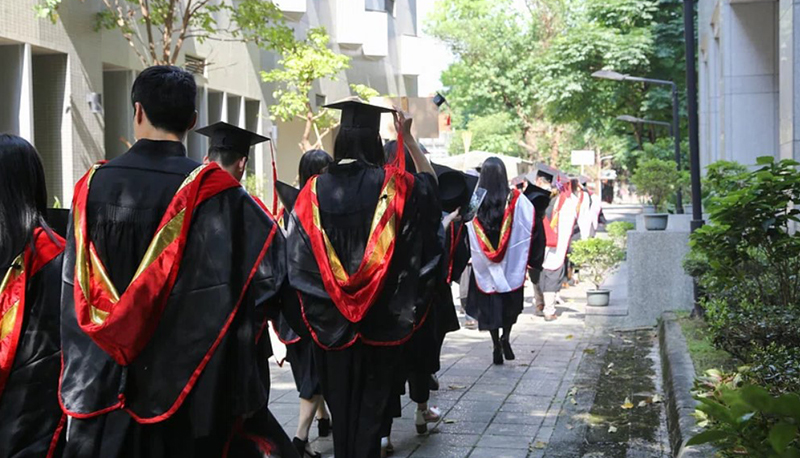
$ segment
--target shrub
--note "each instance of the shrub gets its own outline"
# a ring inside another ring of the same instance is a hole
[[[581,272],[587,274],[591,282],[599,289],[608,274],[616,268],[624,260],[624,251],[620,248],[610,239],[591,238],[573,243],[570,258],[572,262],[581,267]]]
[[[706,429],[689,440],[686,445],[697,445],[711,442],[718,446],[724,456],[749,456],[763,458],[786,458],[800,456],[800,435],[797,430],[800,419],[800,396],[794,392],[775,397],[765,390],[748,382],[745,374],[722,374],[717,371],[708,371],[705,377],[701,377],[696,383],[695,397],[699,402],[696,414],[699,424]]]
[[[619,247],[623,248],[626,247],[627,232],[635,229],[635,225],[633,223],[625,221],[616,221],[606,225],[606,230],[609,235]]]
[[[682,174],[678,172],[676,163],[673,161],[654,159],[650,159],[640,164],[633,176],[632,181],[638,191],[649,196],[656,212],[664,211],[668,196],[676,191],[676,186],[681,182]]]

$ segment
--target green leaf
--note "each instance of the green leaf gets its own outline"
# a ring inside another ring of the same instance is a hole
[[[712,442],[717,442],[731,437],[731,433],[722,430],[712,429],[701,432],[694,436],[686,442],[686,445],[689,446],[699,445]]]
[[[757,410],[768,413],[773,413],[773,408],[774,400],[768,391],[760,387],[753,385],[744,386],[739,392],[742,400]]]
[[[790,424],[785,422],[781,422],[774,425],[770,430],[768,438],[769,442],[777,453],[783,453],[789,445],[796,437],[798,429],[797,425]]]

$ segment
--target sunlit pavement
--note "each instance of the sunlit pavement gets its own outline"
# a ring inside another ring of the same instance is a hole
[[[654,446],[642,449],[635,434],[627,434],[628,419],[622,418],[607,419],[593,414],[597,388],[601,376],[613,383],[613,369],[605,369],[605,355],[617,354],[607,350],[614,339],[622,346],[632,342],[605,328],[589,328],[584,325],[585,284],[562,291],[565,303],[558,308],[559,320],[549,323],[533,314],[532,291],[529,283],[526,287],[526,307],[512,333],[512,345],[517,357],[501,366],[492,365],[492,341],[488,333],[463,328],[464,318],[461,314],[462,330],[448,335],[442,355],[442,369],[439,373],[440,391],[432,393],[430,404],[440,407],[444,419],[425,436],[417,436],[413,421],[415,404],[404,397],[403,418],[395,420],[392,437],[396,457],[430,458],[463,457],[477,458],[570,457],[593,456],[664,457],[665,433],[661,424],[653,424],[648,438],[653,438]],[[291,436],[296,429],[298,410],[297,396],[288,365],[280,368],[273,364],[273,383],[270,408]],[[610,448],[586,448],[581,445],[592,441],[599,429],[607,432],[611,422],[624,434],[602,437],[598,441],[612,443]],[[333,455],[331,438],[316,439],[316,423],[311,434],[314,447],[328,457]],[[655,394],[655,388],[645,393],[635,393],[634,387],[619,386],[620,405],[627,396]],[[651,352],[645,344],[643,359],[647,370],[656,365]],[[654,404],[656,423],[663,421],[660,405]]]

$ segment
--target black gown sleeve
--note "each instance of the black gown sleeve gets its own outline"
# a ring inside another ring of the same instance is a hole
[[[544,258],[544,254],[546,246],[546,237],[544,227],[543,215],[536,214],[534,229],[532,235],[531,245],[529,255],[528,266],[534,269],[541,271]]]

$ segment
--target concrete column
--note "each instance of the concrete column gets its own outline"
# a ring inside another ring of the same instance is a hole
[[[71,102],[73,97],[72,74],[70,70],[71,66],[74,62],[72,57],[68,55],[66,67],[64,96],[62,112],[64,114],[61,119],[61,145],[62,149],[61,162],[61,184],[62,208],[70,208],[73,195],[75,179],[74,174],[75,152],[73,112]]]
[[[779,89],[780,93],[779,102],[779,159],[791,159],[800,157],[800,100],[796,97],[798,84],[800,86],[800,58],[796,55],[800,51],[800,47],[795,44],[800,35],[800,4],[797,0],[779,0]]]
[[[22,47],[22,72],[21,76],[20,93],[19,122],[19,135],[33,144],[35,143],[34,136],[33,107],[33,82],[32,61],[31,44],[25,43]]]

